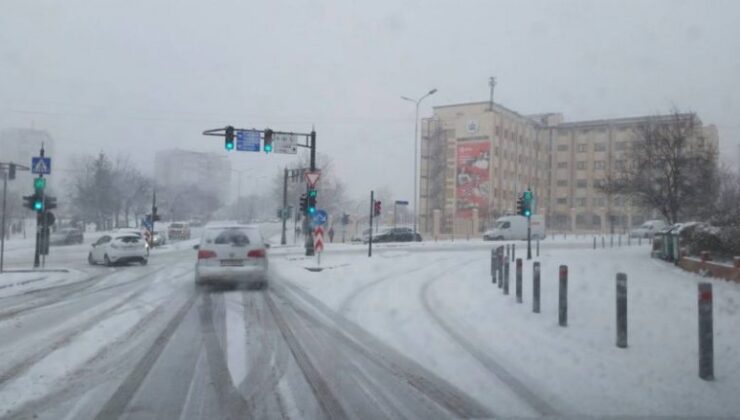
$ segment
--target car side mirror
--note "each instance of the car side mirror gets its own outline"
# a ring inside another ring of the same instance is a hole
[[[199,244],[197,244],[193,246],[194,251],[195,250],[198,250],[199,248]]]

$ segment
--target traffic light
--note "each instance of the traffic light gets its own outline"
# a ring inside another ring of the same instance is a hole
[[[14,163],[10,163],[9,166],[9,170],[8,179],[10,180],[14,180],[16,177],[16,166]]]
[[[517,215],[524,215],[523,208],[524,204],[523,203],[523,196],[521,195],[520,195],[517,197],[516,212]]]
[[[23,207],[35,211],[39,212],[43,210],[43,197],[37,194],[22,197],[24,201]]]
[[[34,178],[34,189],[37,191],[42,190],[45,188],[46,184],[46,180],[45,178],[37,177],[39,178]]]
[[[344,213],[341,220],[341,224],[346,226],[347,225],[350,223],[350,219],[348,214]]]
[[[44,200],[44,206],[46,211],[51,210],[57,208],[57,198],[52,196],[46,196]]]
[[[234,127],[232,126],[227,126],[225,130],[225,147],[226,151],[230,151],[234,150],[235,147],[234,142]]]
[[[374,216],[379,216],[381,213],[381,201],[375,201],[374,204]]]
[[[269,153],[273,151],[273,130],[267,128],[264,132],[264,152]]]
[[[302,194],[300,198],[299,204],[300,212],[302,213],[306,213],[307,211],[307,205],[308,203],[307,198],[307,194]]]
[[[531,217],[532,213],[532,207],[533,195],[531,191],[528,190],[523,193],[522,200],[522,215],[526,217]]]
[[[158,208],[155,206],[153,206],[153,212],[152,221],[156,222],[161,220],[161,216],[159,216],[157,212]]]

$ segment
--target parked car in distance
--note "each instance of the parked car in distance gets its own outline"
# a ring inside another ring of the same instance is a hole
[[[645,222],[640,226],[630,231],[630,237],[636,237],[649,238],[654,236],[658,232],[666,228],[667,224],[662,220],[656,220],[650,220]]]
[[[525,216],[515,215],[501,217],[497,219],[493,228],[485,232],[483,236],[484,240],[527,240],[527,219]],[[546,235],[545,223],[543,215],[531,215],[531,239],[544,239]]]
[[[191,235],[190,228],[189,224],[185,222],[174,222],[169,225],[167,233],[167,237],[171,240],[185,240],[190,239]]]
[[[226,225],[206,226],[199,244],[193,247],[198,250],[195,272],[195,283],[197,287],[206,284],[250,285],[259,288],[265,287],[268,282],[267,272],[268,264],[267,250],[268,246],[263,238],[257,226],[236,224]]]
[[[148,253],[143,237],[132,234],[117,234],[105,235],[99,238],[96,242],[92,244],[88,257],[88,262],[92,265],[102,263],[108,266],[133,262],[139,262],[142,266],[148,263]]]
[[[153,232],[152,244],[154,247],[161,246],[166,244],[166,238],[164,232],[158,231]]]
[[[373,234],[373,243],[396,242],[418,242],[422,241],[422,236],[418,233],[415,234],[411,228],[403,227],[397,227],[395,228],[387,228],[377,234]],[[363,237],[363,242],[367,243],[369,241],[369,237]]]
[[[50,235],[50,239],[49,240],[51,245],[61,245],[78,244],[82,244],[84,240],[84,235],[80,229],[72,228],[63,228]]]

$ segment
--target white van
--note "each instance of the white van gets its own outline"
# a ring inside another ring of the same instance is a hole
[[[515,216],[507,216],[497,219],[494,228],[485,232],[483,238],[485,240],[527,240],[527,218],[523,216]],[[541,215],[533,215],[531,218],[531,239],[544,239],[546,235],[544,217]]]

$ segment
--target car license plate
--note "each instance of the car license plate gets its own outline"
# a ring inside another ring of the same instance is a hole
[[[243,266],[243,260],[235,259],[229,259],[225,260],[221,260],[221,266]]]

